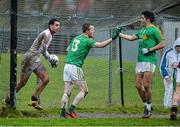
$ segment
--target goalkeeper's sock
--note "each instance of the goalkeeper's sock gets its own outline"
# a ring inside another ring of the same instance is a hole
[[[76,107],[73,105],[72,104],[69,108],[69,112],[72,113],[70,112],[74,112]]]

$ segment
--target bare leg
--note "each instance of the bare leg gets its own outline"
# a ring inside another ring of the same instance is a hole
[[[30,76],[30,75],[31,74],[21,73],[21,75],[20,79],[16,85],[15,90],[16,88],[16,93],[23,87],[24,87],[28,80]],[[6,104],[9,104],[10,102],[10,95],[9,92],[5,99]]]
[[[73,86],[74,85],[70,82],[65,82],[64,91],[64,93],[61,100],[61,108],[67,108],[69,100]]]
[[[64,92],[64,93],[61,100],[61,110],[60,117],[62,117],[66,118],[70,115],[67,114],[66,109],[68,105],[69,100],[73,86],[72,82],[65,81]]]
[[[22,61],[21,65],[22,69],[21,67],[21,72],[20,79],[16,85],[16,94],[24,85],[25,87],[25,85],[27,82],[32,72],[31,67],[32,66],[31,59],[30,59],[27,57],[25,57]]]
[[[43,109],[40,105],[39,97],[41,93],[48,83],[49,82],[48,75],[43,65],[41,64],[35,71],[34,69],[34,73],[38,76],[39,79],[40,77],[40,81],[36,88],[34,93],[31,98],[31,100],[28,104],[29,106],[33,106],[35,108],[39,110],[42,110]]]
[[[23,87],[24,87],[28,80],[32,72],[31,67],[30,69],[31,65],[30,59],[26,58],[25,57],[22,61],[21,66],[22,67],[21,70],[20,80],[17,82],[15,87],[16,93],[20,91],[19,90]],[[9,92],[5,100],[6,104],[9,104],[10,102],[10,94]]]
[[[152,76],[153,76],[152,72],[148,71],[149,72],[144,72],[144,84],[143,82],[145,93],[145,97],[146,101],[145,105],[143,118],[150,118],[152,109],[151,98],[151,88]]]
[[[174,92],[173,99],[173,104],[171,105],[175,106],[178,106],[180,99],[180,83],[177,83],[176,86],[176,91]]]
[[[22,72],[20,79],[16,85],[16,93],[23,87],[24,87],[28,80],[30,76],[29,74],[23,73]]]
[[[174,92],[173,99],[173,104],[171,108],[171,112],[170,117],[171,120],[176,120],[177,114],[178,109],[177,108],[178,105],[180,100],[180,83],[177,83],[176,86],[176,91]]]
[[[32,95],[38,97],[44,89],[48,83],[49,81],[48,74],[45,69],[43,65],[39,65],[41,66],[39,67],[38,68],[35,72],[35,73],[40,79],[40,81],[36,88],[34,94]]]
[[[80,87],[80,91],[75,98],[72,104],[73,105],[75,106],[80,103],[80,102],[88,93],[88,87],[86,81],[76,81],[76,84]]]
[[[136,87],[141,98],[143,102],[146,102],[145,91],[145,90],[142,83],[143,83],[143,75],[141,74],[136,74]]]
[[[145,95],[146,101],[147,103],[151,103],[151,93],[152,95],[151,88],[152,79],[153,75],[152,72],[144,72],[144,85],[143,83],[145,90]]]
[[[75,83],[80,87],[80,91],[75,98],[72,104],[70,105],[69,110],[70,115],[72,118],[76,118],[76,114],[75,111],[76,105],[80,103],[80,102],[88,93],[88,89],[86,81],[76,81]]]

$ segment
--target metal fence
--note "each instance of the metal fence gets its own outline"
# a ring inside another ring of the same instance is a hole
[[[89,97],[92,98],[98,97],[100,99],[99,104],[105,106],[106,104],[111,105],[120,105],[121,103],[120,76],[119,78],[120,72],[123,72],[124,84],[124,92],[125,104],[138,105],[137,102],[140,102],[140,98],[138,98],[138,94],[136,95],[128,94],[132,91],[135,91],[134,82],[134,68],[136,60],[137,55],[138,41],[130,42],[122,40],[122,52],[123,68],[119,68],[119,41],[118,39],[107,47],[102,49],[92,49],[89,54],[85,63],[84,67],[87,80],[88,81],[94,80],[92,87],[91,85],[89,89],[95,93]],[[63,18],[58,16],[58,18],[62,19],[62,31],[58,33],[54,36],[53,40],[48,50],[50,53],[54,53],[62,56],[61,65],[58,71],[52,72],[50,70],[52,82],[50,84],[53,88],[53,84],[60,82],[62,84],[62,73],[64,62],[65,51],[71,39],[78,34],[81,33],[81,23],[86,22],[93,22],[97,25],[99,24],[96,29],[95,38],[96,41],[101,41],[106,39],[110,37],[110,32],[113,26],[114,21],[112,16],[104,18],[80,18],[75,15],[71,17],[66,16]],[[55,13],[43,13],[43,15],[39,15],[37,16],[35,11],[30,12],[34,15],[25,14],[32,9],[28,8],[28,11],[23,13],[18,12],[18,37],[17,50],[18,54],[17,58],[18,66],[17,70],[19,75],[20,69],[20,63],[22,58],[22,54],[26,52],[33,42],[38,33],[47,27],[48,20],[52,17],[56,17]],[[0,99],[3,99],[6,95],[9,89],[10,65],[10,49],[10,26],[9,24],[10,20],[8,11],[0,13],[1,24],[0,25]],[[166,48],[171,47],[176,37],[180,36],[180,17],[176,17],[164,15],[159,15],[156,20],[157,26],[158,24],[164,33]],[[49,105],[48,100],[55,97],[58,93],[61,97],[63,90],[62,86],[59,88],[54,88],[54,91],[50,95],[50,99],[44,100],[46,107],[53,107],[59,105],[59,101],[56,97],[52,105]],[[129,34],[133,34],[138,30],[139,26],[135,27],[124,26],[127,28],[122,32]],[[28,97],[24,97],[21,91],[17,97],[18,101],[18,104],[25,105]],[[153,89],[159,89],[163,92],[163,87],[158,87],[157,81],[161,79],[159,74],[155,76],[153,84],[155,84]],[[34,75],[30,80],[30,87],[26,87],[26,92],[29,92],[28,88],[35,87],[37,80]],[[158,52],[158,60],[160,61],[162,54],[165,49]],[[98,104],[94,105],[93,102],[89,104],[89,108],[98,107]],[[99,93],[99,90],[107,95],[102,97]],[[23,2],[20,4],[20,8],[26,7]],[[60,77],[56,83],[56,79],[52,79],[58,75]],[[111,24],[103,27],[102,27],[101,21],[104,24]],[[63,23],[64,24],[68,25],[72,27],[63,27]],[[132,17],[136,17],[131,15],[129,18],[127,15],[125,17],[130,19]],[[42,93],[42,99],[46,95]],[[85,108],[88,104],[82,104]],[[72,25],[76,23],[76,28]],[[132,76],[128,79],[125,78],[130,76],[128,75]],[[157,104],[161,105],[162,101]],[[49,93],[50,92],[45,91],[45,93]],[[99,85],[101,87],[95,87]],[[131,64],[126,65],[130,62]],[[71,25],[71,20],[73,22]],[[25,2],[26,4],[29,2]],[[119,18],[114,20],[118,20]],[[160,95],[161,97],[164,95]]]

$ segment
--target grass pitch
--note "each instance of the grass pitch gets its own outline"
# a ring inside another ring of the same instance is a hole
[[[18,112],[14,115],[10,115],[0,118],[0,125],[19,126],[29,125],[34,126],[88,126],[128,126],[126,125],[135,126],[151,126],[158,125],[156,126],[172,125],[176,126],[180,125],[179,118],[175,121],[171,121],[167,118],[154,118],[146,120],[139,118],[79,118],[75,120],[73,119],[64,120],[64,119],[57,118],[59,114],[60,100],[63,93],[64,85],[62,77],[63,75],[63,68],[65,61],[65,57],[62,55],[60,55],[60,65],[55,69],[51,69],[48,65],[44,59],[42,59],[49,74],[50,82],[42,93],[41,97],[41,104],[45,109],[42,111],[38,111],[26,105],[29,100],[36,86],[36,77],[33,73],[27,84],[16,96],[17,100],[16,104],[16,108]],[[136,90],[135,86],[135,82],[134,73],[135,63],[127,61],[123,61],[124,93],[124,106],[121,105],[121,101],[119,67],[119,63],[116,59],[112,61],[112,96],[111,104],[109,104],[109,97],[108,92],[109,84],[108,86],[109,80],[108,72],[109,67],[108,60],[88,57],[84,64],[83,68],[88,85],[89,89],[89,93],[86,97],[80,104],[77,108],[77,112],[88,113],[110,113],[133,114],[142,114],[143,110],[143,105]],[[161,76],[160,77],[158,66],[154,75],[152,90],[152,100],[155,114],[169,114],[171,110],[163,108],[163,101],[164,87]],[[1,54],[0,75],[0,91],[1,99],[3,99],[8,91],[9,83],[9,54]],[[73,101],[72,100],[78,92],[79,88],[75,85],[74,87],[70,102]],[[18,73],[17,75],[19,80],[20,62],[23,56],[20,54],[17,61],[18,63],[17,67]],[[2,103],[0,106],[3,107]]]

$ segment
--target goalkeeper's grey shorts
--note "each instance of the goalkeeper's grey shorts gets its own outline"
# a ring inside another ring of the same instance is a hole
[[[69,82],[78,81],[84,81],[84,74],[82,68],[79,67],[75,65],[69,64],[65,64],[64,68],[63,79],[65,81],[71,81]]]
[[[33,56],[26,53],[24,56],[24,59],[22,60],[21,67],[21,72],[26,74],[29,75],[33,72],[31,71],[39,70],[37,69],[41,66],[39,65],[42,65],[41,60],[37,59],[35,60]]]
[[[135,72],[136,74],[141,73],[139,74],[149,71],[153,73],[155,72],[155,68],[156,68],[155,64],[148,62],[137,62],[136,65]]]

